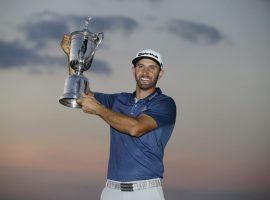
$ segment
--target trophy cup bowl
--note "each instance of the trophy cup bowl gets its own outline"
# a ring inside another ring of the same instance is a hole
[[[63,105],[72,108],[81,108],[81,106],[77,103],[77,99],[81,97],[81,93],[87,93],[89,86],[89,82],[87,78],[83,74],[84,71],[88,70],[91,66],[94,56],[96,50],[104,38],[103,33],[93,33],[88,30],[88,25],[91,19],[88,17],[85,22],[85,28],[81,31],[75,31],[70,34],[70,49],[68,53],[69,66],[75,71],[75,74],[70,75],[66,78],[64,88],[64,94],[60,97],[59,102]]]

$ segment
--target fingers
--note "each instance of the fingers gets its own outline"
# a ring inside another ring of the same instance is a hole
[[[90,90],[89,86],[86,90],[86,94],[92,96],[95,94]]]
[[[84,113],[88,113],[85,107],[84,106],[81,108]]]
[[[84,98],[89,98],[89,97],[93,98],[94,96],[94,94],[92,93],[84,94],[86,93],[81,93],[81,96]]]
[[[63,36],[61,43],[62,44],[66,44],[70,43],[71,37],[72,36],[66,34],[64,35]]]
[[[64,52],[68,55],[70,50],[70,44],[71,36],[69,35],[64,35],[60,44],[60,45]]]
[[[82,105],[84,98],[94,98],[94,94],[92,93],[89,94],[81,93],[80,97],[76,100],[77,103],[81,105]]]
[[[86,98],[88,96],[84,93],[81,93],[81,97]]]
[[[76,101],[77,103],[81,105],[82,103],[82,98],[78,98]]]

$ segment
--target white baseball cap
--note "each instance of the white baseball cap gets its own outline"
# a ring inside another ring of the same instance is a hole
[[[135,65],[136,62],[143,58],[148,58],[154,61],[162,68],[163,67],[162,58],[161,60],[161,55],[160,53],[150,49],[145,49],[147,50],[143,50],[137,53],[136,57],[132,60],[132,63]]]

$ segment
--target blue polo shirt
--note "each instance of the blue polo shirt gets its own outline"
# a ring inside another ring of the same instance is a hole
[[[95,93],[95,98],[103,105],[112,110],[129,116],[136,117],[141,114],[145,114],[150,116],[157,122],[158,126],[157,128],[139,137],[134,137],[119,131],[110,126],[110,153],[107,179],[123,182],[142,180],[157,178],[163,178],[164,167],[163,162],[164,149],[172,133],[174,127],[176,116],[176,106],[174,100],[170,97],[164,95],[160,89],[156,88],[155,92],[154,92],[145,98],[135,101],[135,93],[127,93],[111,94]]]

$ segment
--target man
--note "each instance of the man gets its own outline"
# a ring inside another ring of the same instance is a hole
[[[174,100],[170,97],[164,95],[160,89],[155,87],[158,80],[164,74],[161,54],[152,50],[148,49],[139,52],[133,60],[133,74],[137,83],[135,92],[131,93],[107,94],[89,91],[89,94],[82,94],[82,97],[76,101],[82,106],[82,110],[86,113],[97,115],[110,125],[110,154],[106,186],[103,190],[101,196],[101,200],[164,200],[163,189],[162,191],[161,181],[164,172],[163,157],[164,149],[170,137],[174,127],[176,115],[176,106]]]

